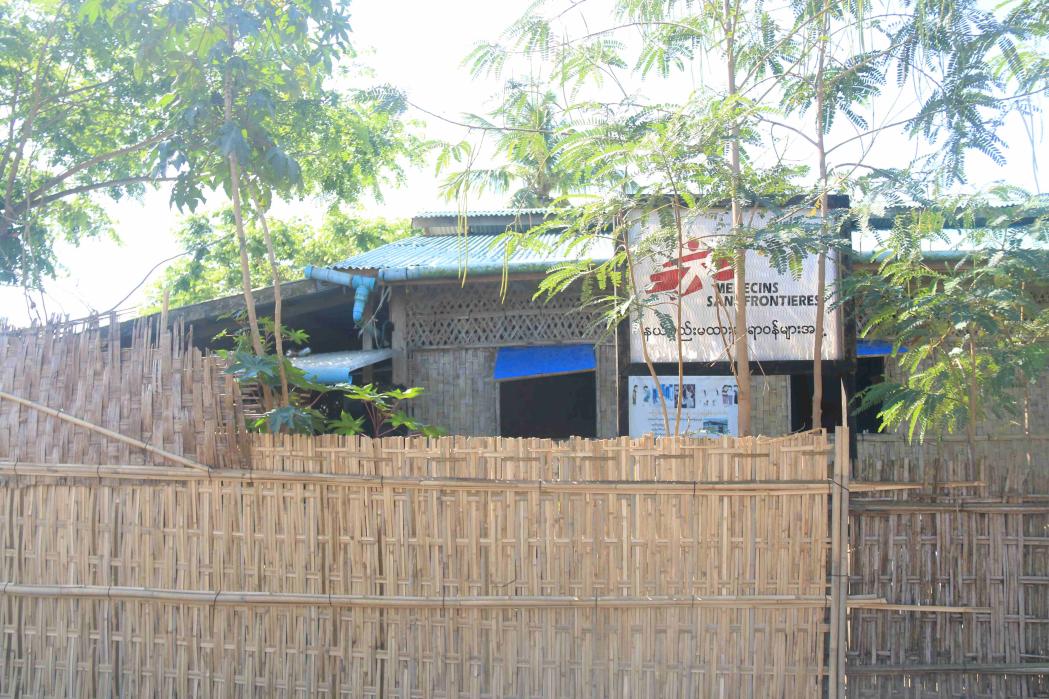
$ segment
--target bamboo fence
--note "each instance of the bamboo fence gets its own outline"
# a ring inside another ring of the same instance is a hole
[[[1045,436],[982,435],[976,440],[975,460],[969,460],[966,440],[951,438],[917,448],[894,436],[860,436],[853,476],[858,479],[925,483],[919,490],[854,495],[850,506],[851,598],[870,596],[905,605],[961,607],[976,611],[968,614],[870,608],[850,610],[850,646],[847,666],[850,696],[932,698],[1049,696],[1049,457],[1049,440]],[[982,481],[983,485],[945,489],[947,481]]]
[[[0,331],[0,388],[8,397],[0,400],[0,454],[6,459],[36,463],[129,464],[172,463],[173,454],[185,465],[195,464],[214,467],[243,467],[247,462],[239,397],[233,377],[223,374],[223,364],[189,346],[180,326],[159,333],[147,322],[124,327],[130,337],[121,338],[121,324],[111,317],[108,327],[95,324],[71,326],[53,325],[21,331]],[[101,429],[84,428],[85,423]]]
[[[827,436],[806,435],[780,439],[552,441],[488,438],[396,439],[254,436],[251,470],[194,470],[164,465],[139,468],[8,463],[0,501],[0,617],[3,696],[271,696],[819,696],[824,666],[828,532]]]
[[[981,437],[975,464],[956,439],[916,450],[891,437],[860,437],[860,461],[845,469],[847,434],[811,433],[780,438],[566,440],[447,437],[434,440],[246,435],[239,393],[218,362],[189,348],[179,328],[158,333],[145,324],[124,333],[111,326],[0,333],[0,696],[695,697],[992,697],[1049,695],[1049,475],[1044,438]]]
[[[115,323],[74,333],[54,328],[0,335],[0,696],[350,696],[354,697],[743,696],[813,697],[825,681],[830,494],[828,437],[821,432],[778,439],[552,441],[490,438],[384,439],[245,435],[237,390],[215,361],[189,349],[178,329],[159,333],[140,324],[123,340]]]

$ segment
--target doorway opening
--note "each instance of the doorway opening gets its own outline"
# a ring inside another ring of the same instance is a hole
[[[500,435],[507,437],[536,437],[562,439],[574,436],[594,438],[596,434],[596,385],[595,372],[589,371],[562,375],[501,381],[499,385]]]

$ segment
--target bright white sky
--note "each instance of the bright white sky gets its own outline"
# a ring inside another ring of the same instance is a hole
[[[460,67],[462,59],[478,41],[498,38],[504,29],[524,11],[530,0],[445,0],[355,0],[353,29],[363,60],[373,68],[376,82],[390,83],[406,91],[411,101],[429,111],[455,119],[466,113],[488,112],[502,80],[476,80]],[[66,269],[62,277],[46,285],[46,311],[76,317],[113,308],[130,309],[143,302],[146,283],[122,302],[153,266],[181,251],[172,237],[181,215],[168,206],[167,192],[148,193],[141,201],[125,201],[108,206],[121,242],[98,240],[59,252]],[[441,197],[432,166],[412,170],[403,186],[387,189],[383,202],[365,201],[358,206],[363,214],[404,219],[419,211],[454,208]],[[1036,191],[1037,183],[1031,165],[1031,144],[1018,120],[1001,134],[1012,145],[1007,168],[998,168],[980,155],[970,155],[970,185],[978,187],[1002,180]],[[0,316],[16,324],[26,324],[31,316],[22,290],[0,287]],[[415,111],[410,116],[424,122],[427,137],[457,142],[469,136],[464,129]],[[907,162],[914,154],[914,145],[890,134],[878,144],[878,150],[887,160],[885,164]],[[275,216],[321,215],[322,204],[297,203],[277,207]],[[471,200],[471,208],[498,208],[505,203],[496,195]],[[1046,150],[1045,133],[1036,135],[1036,149]],[[225,197],[218,194],[213,208],[223,206]],[[150,278],[155,278],[162,266]]]

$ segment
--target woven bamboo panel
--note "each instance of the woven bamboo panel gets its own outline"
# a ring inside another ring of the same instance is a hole
[[[0,696],[254,696],[571,697],[818,696],[824,663],[828,534],[827,438],[822,434],[779,439],[552,441],[491,438],[387,439],[255,436],[252,470],[188,474],[178,479],[14,477],[0,486],[0,580],[8,583],[0,597]]]
[[[978,439],[975,464],[969,461],[966,441],[953,439],[916,449],[891,436],[861,437],[854,479],[927,482],[922,490],[896,494],[885,499],[854,499],[851,515],[852,578],[850,595],[875,595],[891,602],[989,608],[991,613],[953,614],[854,609],[850,613],[850,666],[859,671],[849,677],[852,694],[859,697],[1022,697],[1049,696],[1049,681],[1044,673],[1049,666],[1049,463],[1049,440],[1007,435]],[[987,487],[945,489],[936,487],[937,483],[983,479]],[[1042,668],[1042,674],[1008,667],[1023,663]],[[985,665],[985,672],[964,671],[965,666]],[[936,672],[936,666],[950,666],[950,672]]]
[[[157,337],[153,327],[145,323],[136,324],[129,344],[121,345],[120,325],[112,319],[107,327],[90,326],[73,328],[56,325],[30,330],[0,332],[0,389],[7,392],[211,466],[234,467],[245,463],[239,433],[243,424],[235,381],[224,373],[218,361],[192,349],[178,327]],[[119,464],[154,463],[156,459],[148,453],[20,405],[0,399],[0,460],[46,463]]]
[[[504,298],[497,283],[472,283],[466,290],[455,284],[407,287],[405,300],[407,327],[404,340],[409,349],[444,347],[483,347],[556,342],[578,342],[596,339],[600,334],[598,313],[580,310],[580,298],[571,294],[560,294],[549,300],[532,300],[536,290],[536,282],[515,282],[510,284]]]

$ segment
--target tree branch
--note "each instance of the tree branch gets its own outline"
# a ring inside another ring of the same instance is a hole
[[[164,131],[138,143],[95,156],[72,167],[59,175],[51,178],[30,193],[26,198],[26,205],[34,205],[38,197],[50,188],[76,174],[95,165],[121,157],[158,143],[171,135],[171,131]]]

